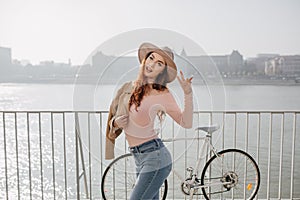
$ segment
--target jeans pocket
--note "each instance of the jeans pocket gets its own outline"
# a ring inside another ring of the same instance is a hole
[[[161,155],[162,154],[161,158],[162,156],[161,160],[162,159],[161,167],[165,167],[171,165],[172,167],[172,157],[170,153],[167,148],[163,148],[162,151]]]
[[[143,157],[143,171],[144,171],[148,172],[157,170],[161,168],[161,164],[162,160],[160,151],[158,150],[154,151],[141,154]]]

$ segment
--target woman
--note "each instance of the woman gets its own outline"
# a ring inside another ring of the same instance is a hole
[[[114,140],[124,129],[129,148],[135,159],[137,175],[137,181],[130,198],[135,200],[140,199],[158,199],[159,195],[158,191],[164,181],[170,173],[172,165],[171,155],[162,142],[154,128],[154,122],[156,117],[162,120],[163,115],[167,114],[180,125],[185,128],[192,128],[193,101],[191,82],[193,78],[185,78],[182,72],[177,77],[177,67],[173,60],[174,58],[172,51],[167,47],[161,48],[149,43],[143,43],[138,50],[138,55],[141,65],[139,74],[136,81],[124,84],[118,92],[111,105],[110,110],[107,127],[106,158],[110,159],[114,157],[113,152]],[[167,83],[173,82],[176,76],[183,90],[185,99],[184,107],[183,111],[180,110],[173,96],[167,87]]]

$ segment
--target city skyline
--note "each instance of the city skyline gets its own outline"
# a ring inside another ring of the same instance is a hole
[[[174,60],[177,64],[179,69],[190,75],[197,76],[198,84],[205,77],[214,79],[220,75],[225,79],[239,83],[251,83],[252,81],[245,82],[246,79],[251,79],[263,81],[259,83],[266,83],[269,79],[273,84],[275,79],[284,81],[289,84],[299,83],[300,77],[300,55],[263,54],[258,57],[254,57],[248,60],[244,59],[243,55],[237,50],[233,50],[230,54],[220,55],[188,55],[184,49],[174,56]],[[14,60],[11,64],[11,49],[0,47],[0,82],[60,82],[69,83],[80,77],[80,79],[86,83],[94,80],[98,80],[100,74],[105,73],[104,83],[110,83],[117,77],[122,77],[125,73],[127,78],[135,79],[135,77],[132,73],[136,73],[139,65],[138,59],[134,56],[129,54],[121,56],[117,56],[107,55],[100,51],[95,51],[88,62],[83,65],[72,65],[71,60],[67,63],[60,63],[53,61],[43,61],[36,65],[29,64],[23,65],[20,61]],[[122,66],[121,70],[119,66]]]
[[[188,37],[201,46],[208,55],[222,55],[227,54],[234,50],[238,50],[245,58],[254,57],[258,54],[265,53],[285,54],[292,55],[300,54],[300,37],[300,28],[296,23],[300,17],[300,2],[296,0],[279,1],[263,0],[265,1],[253,0],[239,1],[235,0],[223,1],[196,1],[190,0],[185,2],[168,0],[162,2],[155,0],[148,3],[134,0],[125,2],[116,0],[107,2],[90,0],[86,1],[81,0],[73,1],[60,1],[56,0],[48,1],[31,0],[24,2],[17,0],[2,0],[0,4],[0,46],[13,48],[12,57],[22,60],[26,59],[36,65],[39,61],[52,60],[59,62],[68,62],[69,58],[74,65],[81,65],[95,48],[112,37],[125,32],[143,28],[151,28],[172,30]]]

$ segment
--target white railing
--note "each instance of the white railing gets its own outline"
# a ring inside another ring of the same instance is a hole
[[[101,193],[100,189],[101,175],[109,162],[104,159],[105,141],[105,128],[108,112],[104,111],[95,112],[83,111],[0,111],[0,196],[4,199],[101,199]],[[299,111],[232,111],[228,112],[218,111],[200,111],[194,113],[194,126],[216,123],[222,125],[219,133],[213,135],[213,143],[220,150],[226,148],[237,148],[245,150],[253,156],[258,163],[261,171],[261,187],[258,194],[258,199],[300,199],[300,176],[299,172],[300,164],[300,126]],[[174,166],[183,172],[193,162],[193,158],[199,154],[200,144],[196,141],[184,141],[167,145],[173,156]],[[194,131],[180,128],[172,120],[167,120],[163,125],[163,131],[161,137],[179,137],[195,134]],[[169,178],[169,185],[168,199],[186,199],[180,191],[178,180],[171,174]],[[122,134],[116,145],[116,156],[127,152],[127,145]]]

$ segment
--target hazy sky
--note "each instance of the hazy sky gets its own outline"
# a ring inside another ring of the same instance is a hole
[[[93,0],[0,0],[0,46],[12,48],[12,55],[14,59],[28,59],[34,64],[44,60],[53,60],[57,62],[68,62],[69,57],[73,64],[82,64],[90,53],[103,42],[114,36],[124,32],[142,28],[155,28],[172,30],[190,38],[199,44],[208,54],[213,55],[229,54],[234,49],[239,50],[241,54],[248,58],[260,53],[300,54],[300,0],[209,0],[205,1],[199,0],[146,0],[109,0],[105,1]]]

